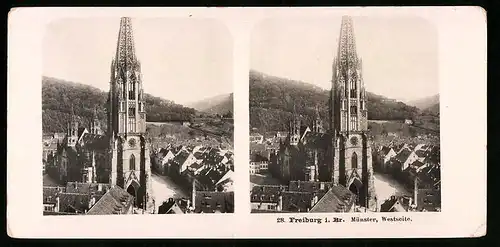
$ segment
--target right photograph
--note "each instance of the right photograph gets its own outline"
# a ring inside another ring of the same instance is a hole
[[[411,16],[330,16],[310,18],[273,18],[262,21],[253,29],[251,39],[251,67],[249,79],[250,145],[249,156],[250,201],[252,213],[329,212],[441,212],[440,119],[438,60],[438,34],[434,26],[423,18]]]

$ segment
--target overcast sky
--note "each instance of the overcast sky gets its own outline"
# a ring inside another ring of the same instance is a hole
[[[232,92],[233,47],[231,35],[224,24],[210,19],[173,18],[149,19],[132,18],[132,22],[137,56],[141,63],[143,76],[144,92],[183,104],[218,95]],[[43,71],[44,75],[95,86],[103,90],[109,91],[110,68],[111,60],[115,56],[120,18],[89,18],[87,19],[64,19],[51,23],[48,27],[44,42]]]
[[[436,30],[431,23],[417,17],[392,18],[374,17],[353,17],[354,32],[356,40],[357,51],[363,62],[363,76],[367,90],[382,95],[400,100],[411,100],[433,95],[439,93],[438,76],[438,39]],[[268,19],[255,26],[252,33],[251,68],[271,75],[309,82],[329,90],[332,73],[332,61],[337,49],[341,23],[341,16],[329,18],[303,19]]]

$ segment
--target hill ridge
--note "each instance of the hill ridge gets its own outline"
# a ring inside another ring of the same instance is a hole
[[[108,92],[93,86],[85,84],[47,76],[42,76],[42,127],[44,132],[62,132],[66,130],[72,107],[77,118],[80,124],[87,125],[95,109],[97,109],[97,114],[102,126],[105,127],[106,119],[106,105]],[[175,120],[190,120],[196,112],[194,109],[178,104],[170,100],[168,100],[145,93],[144,96],[146,102],[147,122],[153,122]]]
[[[329,96],[329,90],[325,90],[315,85],[306,82],[278,77],[266,74],[252,69],[249,74],[249,85],[250,127],[265,131],[276,130],[282,130],[287,128],[287,123],[294,109],[299,114],[301,114],[304,122],[311,122],[315,114],[315,109],[317,105],[320,109],[320,114],[325,124],[328,120],[327,116]],[[413,118],[420,114],[420,110],[415,107],[409,106],[402,102],[369,92],[367,92],[368,101],[367,106],[369,120],[403,120],[407,118]]]

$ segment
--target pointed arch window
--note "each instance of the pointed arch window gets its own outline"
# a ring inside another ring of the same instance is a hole
[[[351,161],[351,166],[353,169],[357,169],[358,167],[358,160],[357,155],[355,152],[352,154]]]
[[[131,154],[129,162],[129,169],[131,170],[135,170],[135,158],[134,154]]]
[[[129,88],[128,95],[129,93],[129,98],[130,100],[134,100],[135,98],[135,83],[133,80],[129,85],[128,90]]]

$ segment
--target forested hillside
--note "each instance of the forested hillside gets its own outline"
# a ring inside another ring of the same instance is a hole
[[[44,132],[62,132],[66,130],[68,121],[71,115],[72,110],[80,123],[87,127],[91,118],[95,108],[101,121],[102,128],[106,128],[106,104],[108,93],[91,86],[48,77],[42,77],[42,124]],[[147,117],[147,122],[153,122],[175,120],[188,120],[192,118],[195,113],[194,109],[182,106],[171,101],[145,94]]]
[[[255,71],[250,71],[249,85],[250,127],[263,131],[277,130],[281,130],[285,129],[289,119],[294,111],[302,115],[304,121],[310,122],[314,116],[316,106],[320,107],[320,114],[325,121],[327,120],[327,115],[329,95],[329,91],[307,83],[268,75]],[[403,120],[407,118],[414,118],[420,114],[420,109],[407,105],[382,96],[367,92],[368,102],[368,116],[370,120]]]
[[[233,92],[228,94],[220,95],[213,97],[208,98],[192,103],[186,105],[199,111],[211,114],[228,115],[233,115]]]

